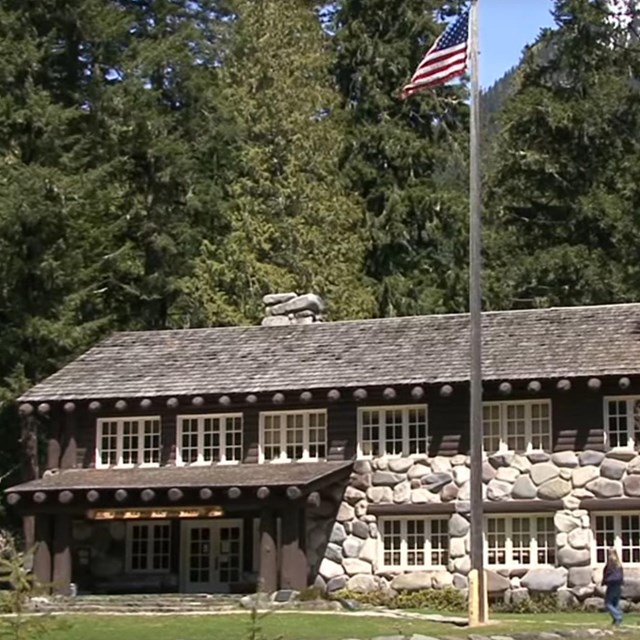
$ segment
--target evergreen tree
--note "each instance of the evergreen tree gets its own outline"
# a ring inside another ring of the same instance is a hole
[[[333,23],[337,78],[349,124],[348,151],[345,157],[345,168],[352,190],[361,195],[367,208],[367,228],[371,241],[366,263],[366,274],[376,282],[377,314],[398,315],[465,309],[466,305],[467,223],[467,187],[468,113],[463,85],[451,85],[423,91],[406,102],[400,102],[399,93],[429,46],[443,29],[437,13],[442,7],[441,0],[368,0],[341,0],[337,5]],[[461,7],[449,6],[449,15]]]
[[[636,299],[640,290],[638,276],[638,251],[631,232],[638,225],[638,164],[640,113],[637,85],[640,69],[637,53],[622,44],[612,27],[602,2],[585,3],[581,0],[556,0],[554,16],[559,29],[545,33],[536,47],[531,49],[517,77],[517,88],[501,116],[502,128],[488,189],[489,238],[488,293],[492,306],[510,307],[543,304],[590,304]]]
[[[257,321],[262,313],[260,297],[266,293],[284,290],[313,291],[326,297],[332,319],[371,316],[373,300],[361,274],[364,255],[363,210],[357,198],[349,196],[337,163],[343,146],[343,127],[335,112],[337,95],[328,72],[330,64],[329,42],[310,3],[300,0],[284,3],[279,0],[242,0],[237,3],[238,16],[232,46],[222,68],[221,90],[226,101],[234,106],[237,143],[233,146],[234,168],[228,176],[225,192],[229,230],[220,244],[205,242],[193,277],[185,279],[184,290],[192,321],[201,324],[234,324]]]

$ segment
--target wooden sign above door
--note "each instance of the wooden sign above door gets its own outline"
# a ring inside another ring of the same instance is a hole
[[[177,519],[212,518],[222,517],[225,511],[220,507],[209,507],[186,507],[164,508],[151,508],[129,509],[126,508],[101,510],[97,509],[87,511],[86,517],[91,520],[137,520],[160,519]]]

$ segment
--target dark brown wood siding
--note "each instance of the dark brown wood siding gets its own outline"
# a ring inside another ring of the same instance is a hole
[[[352,390],[343,390],[339,401],[329,402],[326,390],[314,392],[314,398],[308,403],[301,402],[298,394],[286,394],[283,404],[274,404],[270,395],[259,396],[256,404],[247,404],[244,398],[233,398],[232,406],[224,407],[214,402],[197,408],[188,403],[171,410],[166,407],[166,399],[160,399],[148,410],[142,412],[136,400],[129,403],[131,408],[123,412],[116,412],[112,403],[104,403],[101,412],[93,413],[88,410],[88,403],[79,403],[76,414],[77,466],[91,467],[95,465],[96,423],[98,418],[151,415],[160,415],[162,423],[162,463],[166,465],[176,464],[177,415],[220,413],[242,413],[244,426],[243,441],[243,462],[257,464],[259,453],[259,418],[260,412],[321,409],[327,409],[327,459],[335,461],[352,458],[356,455],[358,407],[426,404],[428,408],[429,436],[429,456],[469,453],[469,401],[468,384],[455,384],[451,397],[442,397],[439,392],[440,386],[427,388],[424,398],[418,401],[411,397],[411,387],[395,387],[398,396],[392,401],[384,399],[382,389],[369,389],[366,400],[357,403],[353,398]],[[552,447],[553,451],[596,449],[603,449],[603,400],[605,396],[618,396],[640,394],[640,380],[632,379],[631,388],[621,390],[617,378],[603,379],[602,388],[596,392],[589,390],[586,379],[573,379],[571,390],[565,392],[557,391],[555,380],[542,380],[542,390],[534,395],[527,390],[527,382],[514,382],[512,392],[507,396],[499,394],[497,381],[484,384],[484,401],[513,401],[535,399],[550,399],[552,404]],[[62,411],[52,411],[52,419],[65,420]],[[58,433],[52,428],[49,433]]]

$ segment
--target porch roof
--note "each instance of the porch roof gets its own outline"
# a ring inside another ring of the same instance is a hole
[[[393,385],[432,384],[469,380],[469,318],[466,313],[270,327],[237,327],[116,333],[23,395],[22,402],[248,393]],[[613,305],[483,313],[483,375],[485,380],[507,380],[640,374],[640,304]]]
[[[48,474],[38,479],[11,487],[4,492],[9,493],[24,493],[39,491],[86,490],[97,489],[114,490],[121,489],[194,488],[207,487],[216,488],[239,487],[272,487],[296,485],[302,489],[323,480],[329,482],[335,476],[343,475],[352,467],[352,462],[336,462],[225,465],[209,466],[142,468],[124,469],[113,468],[103,469],[70,469]]]

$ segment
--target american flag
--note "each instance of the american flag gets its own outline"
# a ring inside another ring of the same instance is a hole
[[[449,25],[425,55],[408,84],[403,88],[402,95],[405,99],[422,89],[439,85],[447,82],[454,77],[463,75],[467,68],[469,20],[469,13],[465,12],[456,21]]]

